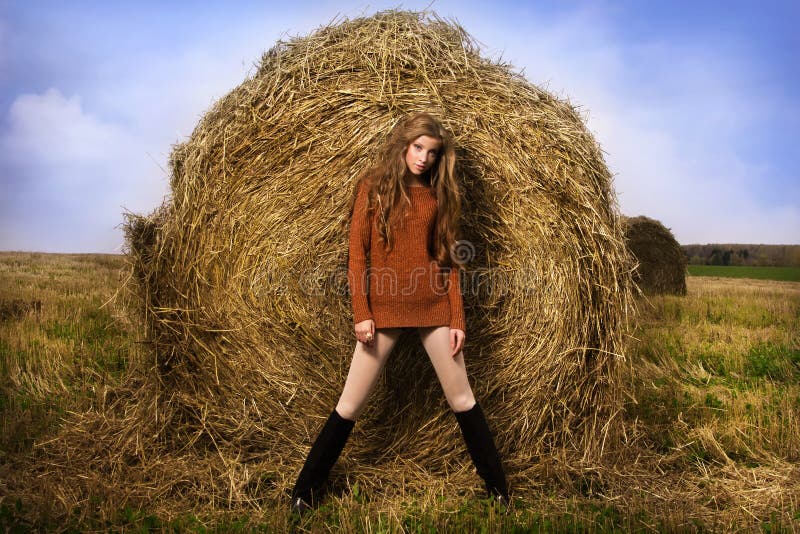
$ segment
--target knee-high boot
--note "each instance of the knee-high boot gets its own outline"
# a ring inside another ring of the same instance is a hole
[[[481,407],[476,403],[472,408],[463,412],[454,412],[466,444],[469,453],[479,475],[485,483],[488,496],[493,496],[503,505],[507,507],[510,503],[508,496],[507,484],[500,457]]]
[[[301,514],[316,504],[322,493],[322,488],[332,468],[339,456],[356,422],[341,417],[334,408],[329,417],[311,448],[292,491],[292,510]]]

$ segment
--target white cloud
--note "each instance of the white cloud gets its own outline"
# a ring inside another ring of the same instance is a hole
[[[136,131],[103,120],[84,110],[79,96],[66,97],[52,87],[41,94],[25,94],[14,99],[8,114],[8,126],[0,138],[0,153],[4,154],[2,173],[3,188],[0,243],[0,249],[31,249],[53,251],[117,251],[122,244],[121,231],[115,227],[122,221],[123,206],[142,203],[155,204],[164,195],[165,183],[163,174],[142,149]]]
[[[90,69],[96,79],[80,81],[80,95],[65,96],[57,87],[40,93],[17,95],[7,112],[7,123],[0,126],[0,248],[52,251],[118,251],[124,240],[119,226],[124,208],[139,213],[150,213],[168,192],[168,158],[174,143],[186,140],[204,113],[220,98],[245,79],[262,54],[291,22],[272,18],[266,22],[276,27],[266,28],[263,18],[253,17],[234,34],[227,33],[224,42],[213,38],[179,43],[168,49],[152,48],[121,58],[110,54]],[[311,24],[310,19],[303,23],[301,17],[294,16],[293,23]]]
[[[69,181],[65,185],[79,185],[81,181],[92,180],[91,176],[58,173],[59,169],[69,168],[77,164],[85,165],[102,164],[110,158],[109,150],[116,151],[123,145],[126,135],[121,129],[84,112],[78,95],[65,98],[58,90],[52,88],[41,94],[25,94],[16,98],[9,110],[10,133],[4,139],[3,148],[10,157],[45,167],[50,171],[47,176],[42,177],[46,185],[55,185],[52,181],[61,178]]]
[[[227,39],[203,38],[190,42],[180,42],[168,49],[151,47],[123,58],[110,54],[90,69],[96,79],[80,81],[80,95],[66,95],[55,87],[41,93],[17,95],[7,112],[7,123],[0,126],[0,248],[51,251],[116,251],[124,244],[120,225],[124,209],[147,214],[157,207],[168,192],[168,158],[174,143],[186,140],[204,113],[220,98],[244,80],[264,52],[291,22],[254,17],[232,34],[224,31]],[[311,24],[312,16],[305,21],[294,15],[293,24]]]
[[[264,42],[263,23],[240,32],[223,42],[204,40],[182,44],[168,50],[149,48],[123,58],[111,56],[91,70],[97,79],[82,81],[80,95],[65,96],[57,87],[40,93],[18,95],[8,109],[7,122],[0,127],[0,250],[17,249],[59,252],[78,251],[112,252],[120,250],[124,240],[120,225],[125,208],[138,213],[150,213],[168,192],[168,159],[174,143],[186,140],[200,119],[215,101],[243,81],[270,42]]]

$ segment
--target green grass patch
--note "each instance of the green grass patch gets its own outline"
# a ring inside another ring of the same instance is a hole
[[[688,265],[688,272],[690,276],[707,276],[737,278],[745,278],[766,280],[787,281],[800,281],[800,268],[796,267],[765,267],[743,266],[725,266],[703,265]]]
[[[767,378],[771,380],[779,380],[786,381],[793,380],[800,370],[800,349],[790,348],[767,343],[761,343],[750,348],[746,360],[745,371],[748,376],[755,378]]]
[[[702,364],[704,369],[710,373],[719,377],[728,377],[730,364],[729,357],[725,354],[719,353],[712,350],[698,352],[697,361]]]

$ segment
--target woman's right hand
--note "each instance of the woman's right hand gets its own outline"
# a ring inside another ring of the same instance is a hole
[[[355,333],[358,340],[370,346],[374,345],[375,339],[375,331],[374,322],[372,319],[368,319],[355,324]]]

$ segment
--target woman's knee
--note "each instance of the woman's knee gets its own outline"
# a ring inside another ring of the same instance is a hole
[[[471,390],[468,391],[452,395],[447,398],[449,404],[452,411],[457,412],[464,412],[469,410],[477,403]]]

